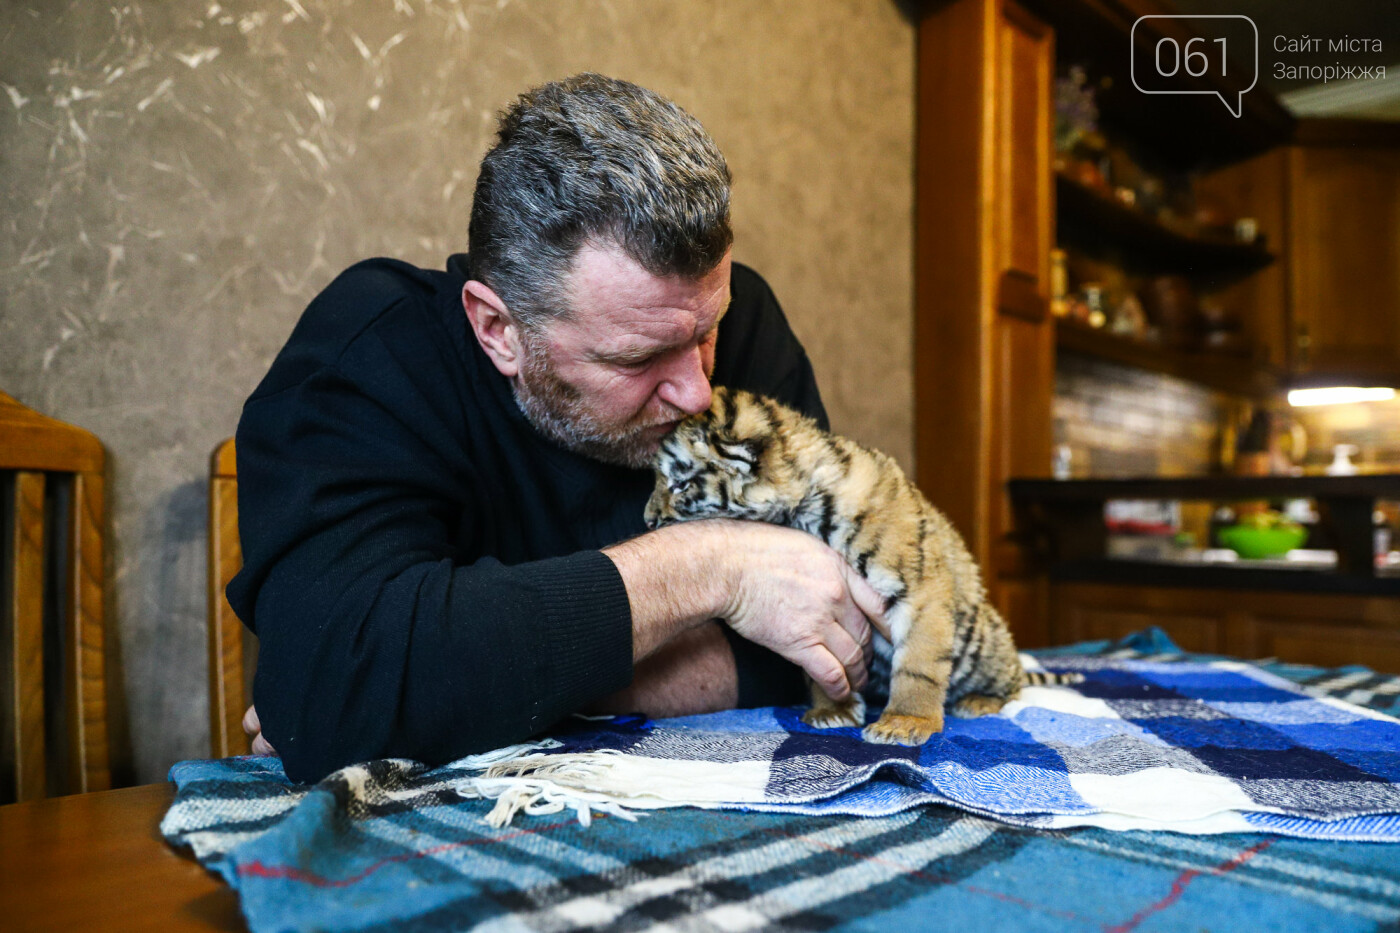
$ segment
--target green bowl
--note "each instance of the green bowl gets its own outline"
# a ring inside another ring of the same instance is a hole
[[[1307,540],[1307,528],[1299,527],[1259,528],[1236,525],[1220,529],[1219,536],[1221,543],[1245,559],[1263,559],[1281,556],[1293,549],[1299,547]]]

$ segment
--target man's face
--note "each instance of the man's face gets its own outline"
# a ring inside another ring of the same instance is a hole
[[[570,319],[552,321],[540,332],[524,334],[520,370],[513,384],[518,404],[534,426],[562,446],[601,461],[629,467],[645,467],[656,452],[661,438],[681,419],[709,408],[717,326],[730,301],[730,258],[727,254],[714,271],[696,280],[655,277],[617,248],[585,246],[577,256],[567,283],[573,314]]]

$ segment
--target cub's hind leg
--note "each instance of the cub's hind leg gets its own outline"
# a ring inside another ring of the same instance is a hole
[[[956,702],[952,710],[953,715],[960,718],[974,718],[998,713],[1011,698],[981,694],[972,694],[963,697]]]
[[[934,734],[943,731],[944,710],[953,662],[953,628],[950,602],[945,599],[915,607],[908,628],[894,653],[890,686],[890,700],[880,718],[864,730],[863,735],[868,742],[920,746]]]
[[[1006,703],[1018,697],[1026,677],[1012,638],[999,614],[989,603],[983,602],[972,615],[969,633],[963,648],[965,663],[957,664],[959,681],[952,709],[953,714],[963,719],[999,713]]]
[[[816,728],[859,727],[864,722],[865,712],[865,704],[860,695],[854,692],[843,701],[834,701],[809,678],[808,684],[812,699],[812,706],[802,717],[803,722]]]

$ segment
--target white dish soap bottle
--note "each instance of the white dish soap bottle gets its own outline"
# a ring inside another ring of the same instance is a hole
[[[1326,475],[1338,476],[1355,475],[1358,471],[1356,465],[1352,462],[1351,457],[1357,454],[1359,449],[1357,446],[1349,444],[1338,444],[1334,446],[1334,459],[1326,468]]]

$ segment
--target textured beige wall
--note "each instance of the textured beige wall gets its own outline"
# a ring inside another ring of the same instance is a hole
[[[103,3],[31,1],[0,4],[0,388],[27,404],[97,432],[112,452],[116,616],[139,780],[160,780],[171,761],[207,753],[203,604],[207,455],[235,426],[239,409],[310,298],[340,269],[366,255],[391,255],[433,267],[462,246],[476,168],[499,108],[529,85],[587,68],[630,79],[671,96],[702,119],[726,152],[735,176],[736,256],[767,275],[811,354],[836,428],[911,461],[912,158],[914,35],[892,0],[712,0],[668,3],[637,0],[430,0],[219,0]]]

